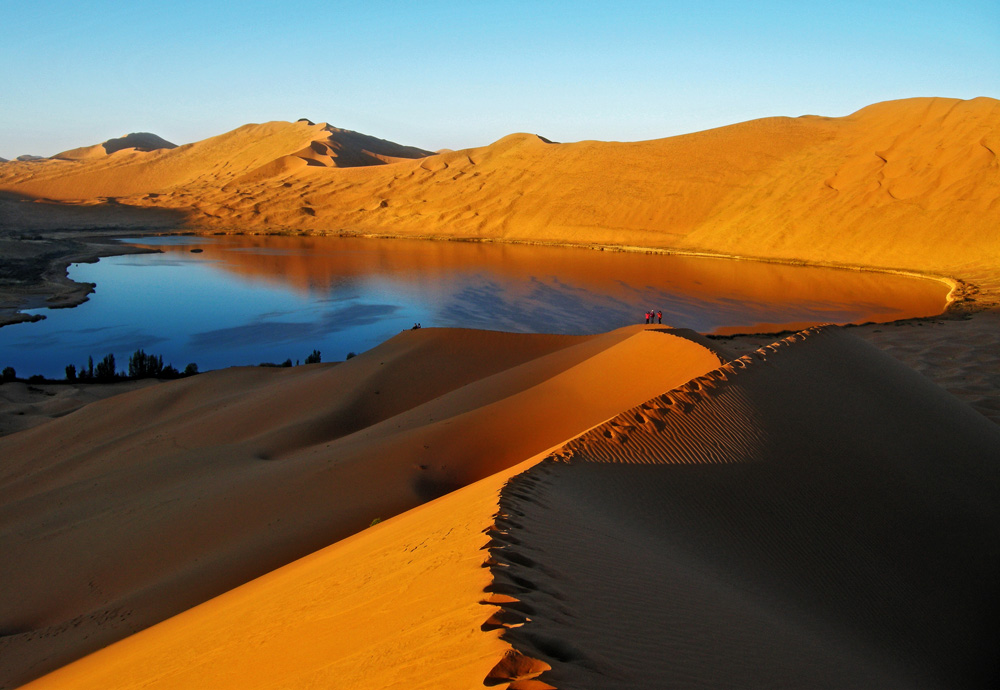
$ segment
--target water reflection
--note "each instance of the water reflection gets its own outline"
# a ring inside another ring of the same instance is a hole
[[[529,246],[450,242],[282,237],[169,237],[144,239],[133,243],[157,248],[164,253],[115,257],[71,268],[71,278],[98,284],[91,301],[74,309],[46,311],[46,321],[0,328],[0,364],[15,366],[19,373],[61,376],[64,365],[113,352],[121,363],[137,348],[156,352],[180,369],[193,360],[203,369],[305,357],[315,347],[329,360],[367,349],[419,321],[425,326],[471,327],[524,332],[595,333],[642,321],[643,312],[650,308],[663,310],[663,322],[705,332],[759,328],[766,323],[772,330],[818,323],[880,321],[939,313],[945,304],[945,287],[932,281],[872,273],[684,257]]]
[[[194,333],[190,337],[190,342],[195,351],[223,347],[236,347],[247,341],[281,343],[312,342],[321,340],[332,334],[356,328],[366,327],[393,316],[398,310],[397,305],[381,304],[354,303],[344,307],[321,312],[314,321],[277,321],[273,319],[292,315],[291,313],[281,314],[274,313],[262,315],[249,324]]]

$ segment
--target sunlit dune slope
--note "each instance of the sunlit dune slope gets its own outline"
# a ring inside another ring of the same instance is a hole
[[[373,145],[351,139],[350,155],[328,141],[349,135],[300,122],[254,125],[173,151],[129,155],[123,152],[99,162],[9,163],[0,168],[0,190],[63,200],[118,196],[124,203],[185,209],[192,227],[221,230],[347,232],[655,247],[786,259],[937,271],[997,271],[992,257],[1000,253],[1000,102],[994,99],[917,98],[876,104],[846,117],[774,117],[666,139],[628,143],[587,141],[560,145],[531,134],[513,134],[488,146],[401,161],[399,149],[375,152]],[[395,160],[394,164],[357,166],[357,156],[365,163]],[[408,149],[410,158],[426,153]]]
[[[553,667],[538,678],[558,688],[605,688],[612,677],[616,687],[678,687],[768,687],[993,688],[1000,679],[997,663],[1000,565],[1000,429],[911,370],[842,330],[808,331],[733,362],[629,410],[572,441],[504,489],[499,523],[510,535],[492,548],[496,576],[518,600],[507,620],[528,622],[503,636],[524,654]]]
[[[445,329],[411,330],[345,363],[285,369],[243,368],[216,371],[92,404],[74,413],[0,440],[0,532],[6,557],[0,561],[0,591],[18,593],[0,600],[0,676],[7,684],[32,677],[366,527],[373,519],[389,517],[525,460],[640,402],[714,368],[724,359],[695,333],[637,326],[589,337],[533,335]]]
[[[56,671],[25,687],[30,688],[192,688],[197,687],[254,689],[319,687],[400,689],[478,688],[508,647],[495,632],[482,632],[481,625],[497,608],[482,604],[491,581],[485,549],[503,481],[528,465],[529,461],[465,487],[303,558]]]

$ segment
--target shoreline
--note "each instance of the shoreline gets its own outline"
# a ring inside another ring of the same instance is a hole
[[[0,270],[4,274],[15,274],[14,282],[0,282],[0,328],[13,324],[40,321],[46,317],[41,314],[26,314],[25,310],[73,308],[88,301],[90,295],[96,288],[95,284],[75,281],[68,277],[69,265],[76,263],[97,263],[101,258],[134,254],[156,253],[156,250],[142,248],[123,243],[115,236],[94,235],[70,239],[43,238],[25,241],[36,243],[36,248],[43,251],[16,257],[3,257]],[[10,240],[0,238],[0,244],[9,244]]]
[[[74,263],[94,263],[105,257],[157,252],[120,242],[128,237],[141,236],[186,236],[201,237],[224,236],[311,236],[393,240],[417,240],[519,245],[665,255],[696,258],[764,263],[895,275],[938,282],[947,288],[944,307],[941,313],[913,319],[932,319],[977,312],[990,307],[978,304],[974,295],[1000,294],[1000,289],[994,290],[961,278],[935,273],[906,269],[727,254],[701,250],[682,250],[660,247],[536,241],[512,239],[443,237],[439,235],[407,235],[359,232],[234,232],[187,229],[169,232],[158,229],[129,228],[130,232],[122,233],[120,228],[103,234],[90,234],[72,238],[40,235],[33,240],[20,239],[22,243],[43,242],[59,247],[57,255],[27,256],[30,266],[17,266],[22,273],[26,270],[36,272],[35,281],[25,280],[25,285],[0,285],[0,327],[45,319],[44,315],[25,314],[23,310],[44,308],[57,309],[75,307],[87,301],[95,286],[89,283],[78,283],[68,277],[69,266]],[[0,244],[19,240],[0,237]],[[749,332],[725,335],[754,335]]]
[[[996,396],[994,380],[1000,380],[1000,288],[984,287],[967,281],[917,272],[867,267],[851,267],[776,260],[770,263],[777,263],[898,274],[934,280],[950,286],[946,306],[940,314],[891,321],[850,324],[843,326],[870,343],[894,356],[967,403],[989,419],[1000,424],[1000,401]],[[241,234],[250,236],[275,233],[238,233],[206,232],[187,229],[174,232],[132,230],[124,234],[120,229],[111,233],[74,238],[61,237],[65,249],[59,256],[49,256],[45,279],[31,291],[21,292],[22,304],[31,300],[40,307],[70,308],[86,301],[94,286],[69,280],[67,270],[70,263],[97,260],[103,257],[157,251],[132,246],[118,241],[129,236],[177,236],[206,237]],[[731,332],[705,335],[739,350],[751,351],[796,331],[746,328]],[[734,260],[754,261],[758,259],[637,247],[619,247],[576,244],[486,240],[498,244],[525,244],[605,251],[642,252]],[[21,318],[12,317],[13,310],[4,310],[2,300],[11,294],[10,288],[0,289],[0,325],[31,320],[33,315],[20,314]],[[378,239],[412,239],[444,241],[484,241],[446,238],[360,235],[342,233],[321,235]],[[39,393],[30,398],[43,403],[45,394]]]
[[[337,236],[379,239],[424,239],[432,241],[443,241],[506,244],[587,249],[595,251],[606,251],[653,254],[737,261],[746,261],[784,265],[833,269],[860,272],[870,272],[932,280],[943,283],[950,290],[946,296],[946,308],[957,299],[953,296],[964,286],[979,287],[961,279],[934,273],[925,273],[908,269],[855,265],[832,262],[813,262],[804,260],[729,254],[704,250],[687,250],[657,247],[645,247],[637,245],[616,245],[585,243],[552,242],[511,239],[477,238],[456,238],[436,236],[411,236],[371,233],[352,234],[341,233]],[[253,233],[212,233],[216,234],[255,234]]]

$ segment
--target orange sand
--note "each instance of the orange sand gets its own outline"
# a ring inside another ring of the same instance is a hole
[[[427,153],[360,135],[302,122],[248,125],[221,136],[174,149],[145,152],[129,149],[92,159],[5,163],[0,169],[0,191],[91,204],[113,196],[119,204],[185,210],[189,226],[206,230],[339,232],[653,247],[816,262],[900,268],[953,275],[983,270],[995,277],[1000,244],[1000,206],[996,203],[1000,172],[995,153],[1000,145],[1000,101],[919,98],[875,104],[847,117],[769,118],[673,138],[633,143],[583,142],[553,145],[534,135],[514,134],[488,146],[406,160]]]
[[[0,686],[11,687],[70,663],[36,682],[38,687],[477,687],[502,684],[514,690],[622,687],[995,687],[1000,559],[1000,429],[933,383],[841,329],[811,330],[741,359],[690,332],[635,326],[590,338],[429,329],[406,333],[344,364],[278,369],[231,369],[124,393],[0,439]],[[127,227],[150,209],[183,214],[191,229],[352,233],[647,247],[914,270],[1000,285],[999,101],[916,99],[877,104],[845,118],[774,118],[651,142],[553,144],[531,135],[511,135],[487,147],[434,155],[309,122],[260,124],[178,148],[69,151],[66,160],[0,164],[4,206],[26,227],[58,227],[69,209],[100,209],[101,227]],[[989,376],[961,381],[982,347],[964,351],[945,340],[928,363],[971,396],[996,385]],[[920,363],[902,340],[870,338]],[[372,519],[399,516],[368,530]]]
[[[703,373],[629,408],[569,440],[244,585],[37,680],[31,688],[232,687],[476,687],[501,685],[519,690],[650,686],[695,687],[994,687],[997,642],[995,583],[1000,572],[1000,464],[1000,429],[919,375],[842,329],[812,329],[711,370],[689,364],[673,371],[678,380],[702,368]],[[674,358],[697,344],[637,328],[581,341],[576,348],[604,338],[607,354],[627,359],[641,341],[666,340]],[[598,354],[562,372],[583,387],[596,382],[590,364]],[[585,399],[556,394],[546,399],[571,417]],[[570,345],[513,370],[536,370],[539,361],[574,349]],[[122,397],[140,398],[177,384],[166,384]],[[285,495],[285,511],[304,496],[301,490]]]
[[[344,688],[468,688],[478,687],[507,649],[497,632],[484,633],[480,626],[496,608],[480,604],[492,577],[485,567],[487,535],[503,481],[524,468],[524,464],[504,471],[368,529],[255,580],[29,684],[28,688],[136,688],[140,687],[209,688],[339,687]]]
[[[721,358],[695,333],[636,326],[593,337],[531,335],[440,329],[411,330],[345,363],[280,369],[234,367],[117,396],[0,440],[0,536],[5,546],[0,583],[17,597],[0,599],[0,671],[3,680],[28,679],[365,528],[375,518],[386,518],[515,465],[658,393],[718,366]]]

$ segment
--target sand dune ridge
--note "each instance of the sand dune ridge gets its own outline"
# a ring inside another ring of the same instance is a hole
[[[602,688],[614,677],[616,687],[648,687],[650,680],[673,687],[844,687],[875,684],[881,687],[989,687],[996,682],[994,617],[999,604],[991,586],[1000,572],[998,514],[1000,430],[914,373],[839,329],[822,328],[794,336],[700,377],[677,389],[691,395],[690,406],[652,417],[659,397],[583,434],[509,482],[500,494],[502,541],[491,545],[494,577],[517,602],[502,603],[503,638],[522,656],[542,662],[523,676],[555,687]],[[727,443],[726,435],[741,438],[752,427],[761,432],[749,443]]]

